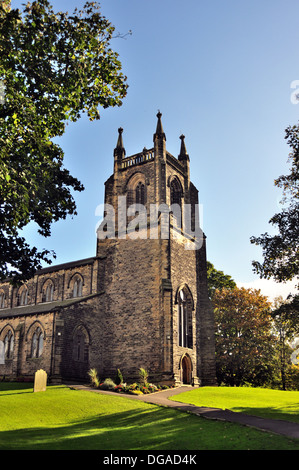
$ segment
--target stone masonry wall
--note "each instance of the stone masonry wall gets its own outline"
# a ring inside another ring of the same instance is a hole
[[[100,253],[106,255],[105,274],[105,309],[106,313],[105,324],[105,348],[104,361],[106,374],[113,374],[120,367],[125,378],[138,376],[139,367],[147,369],[152,381],[162,374],[163,356],[162,345],[164,341],[160,324],[161,316],[161,277],[165,276],[161,263],[163,247],[160,240],[105,240],[100,247]]]

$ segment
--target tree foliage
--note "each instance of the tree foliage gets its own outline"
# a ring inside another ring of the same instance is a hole
[[[225,288],[232,289],[236,287],[236,283],[235,282],[230,275],[227,275],[222,271],[217,270],[211,262],[207,261],[207,272],[208,290],[210,299],[212,299],[216,289],[220,289]]]
[[[30,247],[20,232],[29,222],[35,222],[41,235],[48,237],[51,232],[51,223],[77,213],[72,191],[82,191],[84,186],[63,167],[64,151],[52,139],[63,135],[67,121],[77,121],[84,112],[92,120],[100,118],[98,107],[120,106],[127,90],[126,78],[122,73],[118,54],[111,49],[110,42],[115,28],[101,13],[97,2],[87,2],[82,10],[75,9],[72,15],[63,12],[55,13],[48,0],[38,0],[24,6],[23,11],[8,8],[0,3],[0,80],[4,88],[5,99],[0,102],[0,278],[10,276],[19,281],[28,279],[41,265],[42,260],[49,262],[51,253],[46,250],[40,252],[35,248]]]
[[[291,280],[297,277],[299,272],[299,125],[287,127],[285,138],[291,149],[289,156],[289,160],[291,164],[290,173],[287,175],[282,175],[275,181],[275,185],[283,190],[283,208],[281,212],[276,214],[268,222],[277,228],[279,234],[272,236],[266,233],[258,237],[251,237],[251,243],[262,246],[264,262],[260,263],[256,261],[253,262],[254,271],[263,278],[272,278],[279,282]]]
[[[290,313],[288,308],[292,303],[284,301],[282,297],[279,297],[274,300],[273,309],[271,313],[273,320],[273,333],[278,337],[277,346],[277,353],[279,360],[280,374],[282,386],[282,389],[285,390],[291,386],[291,381],[288,375],[293,366],[291,362],[291,355],[293,351],[290,345],[299,333],[299,327],[298,316],[294,322],[294,316]]]
[[[213,299],[216,327],[216,366],[218,383],[240,386],[247,382],[253,385],[263,385],[268,379],[272,372],[272,364],[274,352],[274,345],[271,330],[272,319],[270,315],[270,304],[266,297],[260,294],[260,290],[237,288],[231,289],[223,289],[215,291]]]

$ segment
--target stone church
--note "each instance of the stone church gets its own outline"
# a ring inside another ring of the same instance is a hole
[[[88,380],[88,370],[96,368],[100,378],[115,377],[117,369],[121,370],[125,383],[136,380],[140,367],[147,369],[151,383],[170,384],[215,385],[215,363],[214,320],[207,289],[205,236],[202,235],[197,247],[194,232],[198,223],[198,191],[190,181],[189,160],[183,135],[181,137],[180,152],[177,159],[166,150],[166,139],[159,111],[157,115],[156,131],[153,136],[153,146],[127,158],[120,127],[114,155],[114,172],[105,184],[105,210],[97,241],[96,256],[89,258],[44,268],[25,284],[14,288],[8,281],[0,283],[0,346],[0,379],[32,380],[36,371],[41,368],[46,371],[51,383]],[[169,207],[173,205],[181,210],[180,215],[169,212],[168,223],[159,211],[154,223],[150,225],[150,207]],[[185,231],[181,221],[186,207],[191,207],[191,231]],[[126,207],[132,208],[121,220],[119,201],[126,202]],[[106,219],[107,207],[113,209],[115,217],[110,225]],[[142,207],[145,215],[143,219],[133,217],[140,213]],[[161,229],[168,225],[168,237]],[[109,233],[112,226],[115,233]]]

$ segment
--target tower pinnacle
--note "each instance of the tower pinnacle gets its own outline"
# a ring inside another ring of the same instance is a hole
[[[157,124],[156,131],[153,137],[154,142],[156,138],[161,138],[161,137],[165,139],[166,141],[166,137],[163,128],[161,118],[162,114],[159,110],[157,114],[158,115],[156,115],[158,119]]]
[[[116,147],[114,150],[114,154],[118,156],[118,158],[124,158],[126,154],[125,148],[124,148],[122,136],[123,130],[124,129],[120,127],[118,130],[118,138]]]
[[[189,162],[189,157],[186,150],[185,140],[184,142],[185,136],[183,135],[180,136],[181,142],[181,144],[180,153],[178,157],[178,160],[181,161],[188,160]]]

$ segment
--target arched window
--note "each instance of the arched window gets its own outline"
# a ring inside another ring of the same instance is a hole
[[[146,205],[146,184],[145,175],[139,171],[131,176],[127,182],[126,186],[127,204],[127,208],[131,207],[133,204],[137,204]]]
[[[54,293],[54,287],[53,282],[49,280],[48,282],[47,280],[45,285],[44,283],[42,299],[43,301],[44,302],[48,302],[53,301]]]
[[[78,297],[82,296],[83,281],[82,278],[78,277],[76,277],[74,281],[73,290],[73,297]]]
[[[53,301],[54,287],[52,283],[48,285],[46,289],[46,301]]]
[[[24,306],[28,304],[28,291],[27,287],[24,287],[22,291],[21,292],[19,299],[19,304],[20,306]]]
[[[0,293],[0,308],[2,308],[0,309],[5,308],[5,294],[2,290]]]
[[[75,361],[82,362],[88,362],[89,358],[89,339],[88,334],[84,327],[82,326],[83,327],[78,327],[75,332],[73,338],[73,358]]]
[[[4,339],[4,350],[5,358],[10,359],[13,357],[14,340],[14,336],[12,332],[10,331],[9,330]]]
[[[32,337],[31,352],[31,357],[36,358],[40,357],[42,355],[44,342],[44,337],[42,331],[40,327],[37,327]]]
[[[176,220],[177,225],[181,227],[182,221],[182,188],[177,178],[175,178],[171,181],[170,186],[170,202],[172,206],[176,205],[178,206],[173,212],[173,214]]]
[[[177,204],[180,206],[181,206],[182,194],[182,189],[180,184],[176,177],[171,181],[170,188],[170,197],[171,205],[173,204]]]
[[[192,323],[192,298],[190,292],[185,288],[181,288],[178,294],[178,340],[179,346],[190,348],[194,347],[193,346]]]
[[[145,203],[145,185],[141,182],[139,182],[136,187],[135,194],[135,200],[136,204],[140,204],[144,205]]]

